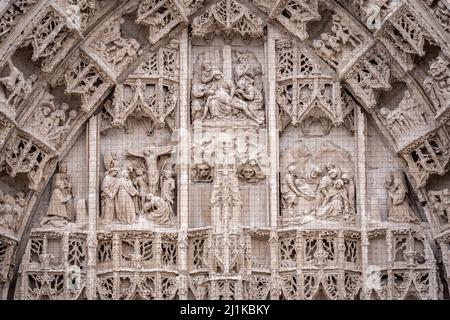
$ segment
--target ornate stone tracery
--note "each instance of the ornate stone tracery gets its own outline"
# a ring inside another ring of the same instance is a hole
[[[443,39],[448,33],[448,1],[354,1],[348,3],[318,0],[240,1],[157,0],[116,2],[67,0],[43,2],[20,0],[1,7],[0,14],[0,117],[0,223],[0,296],[30,299],[439,299],[439,286],[450,281],[448,176],[450,157],[448,44]],[[440,276],[436,260],[441,254],[446,274]],[[20,263],[14,268],[16,248]]]

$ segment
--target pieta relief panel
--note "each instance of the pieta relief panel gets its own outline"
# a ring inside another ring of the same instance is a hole
[[[170,300],[175,299],[340,300],[447,299],[450,280],[450,192],[450,132],[448,96],[450,86],[447,1],[299,1],[228,0],[212,1],[150,0],[140,1],[64,0],[60,1],[12,1],[0,6],[0,103],[0,293],[2,299]]]

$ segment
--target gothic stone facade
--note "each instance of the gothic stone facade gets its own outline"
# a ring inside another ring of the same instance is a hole
[[[139,0],[4,0],[0,4],[0,299],[446,299],[450,280],[450,0]]]

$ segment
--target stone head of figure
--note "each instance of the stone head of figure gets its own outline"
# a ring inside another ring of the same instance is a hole
[[[108,170],[109,174],[110,175],[114,177],[117,176],[118,172],[117,168],[112,168]]]
[[[389,188],[393,184],[394,180],[394,175],[393,173],[389,173],[385,178],[385,186]]]
[[[61,108],[64,112],[65,111],[69,110],[70,107],[69,106],[67,103],[63,103],[61,104]]]
[[[334,187],[339,190],[343,188],[345,183],[344,182],[342,179],[336,179],[335,184],[334,182]]]
[[[254,168],[251,164],[245,164],[242,170],[242,174],[246,179],[250,179],[256,176],[256,172]]]
[[[241,63],[246,63],[248,59],[247,56],[248,55],[244,52],[239,52],[237,56],[237,60]]]
[[[441,57],[439,57],[431,64],[429,72],[434,78],[438,80],[442,80],[447,77],[450,76],[450,72],[448,68],[448,62],[447,62]]]
[[[78,112],[76,110],[73,110],[69,111],[69,117],[70,119],[74,119],[78,116]]]
[[[67,173],[67,164],[63,162],[59,164],[59,172],[62,173]]]
[[[212,67],[210,63],[207,62],[203,64],[202,67],[203,70],[209,72],[212,70]]]
[[[328,171],[328,175],[333,179],[334,179],[338,178],[340,174],[340,170],[336,168],[333,168]]]
[[[165,178],[169,178],[173,177],[173,171],[171,169],[167,169],[162,171],[162,176]]]
[[[145,197],[146,201],[151,201],[153,199],[154,195],[151,193],[147,193]]]
[[[221,80],[223,77],[222,72],[219,70],[217,69],[213,71],[212,75],[214,80]]]
[[[142,167],[137,167],[135,170],[137,176],[139,176],[143,175],[144,171],[143,171]]]
[[[126,179],[130,178],[130,171],[127,169],[123,169],[125,170],[122,170],[121,174],[123,178],[128,178]]]
[[[4,204],[8,207],[14,204],[15,202],[15,200],[13,196],[7,194],[7,195],[4,196],[3,199]]]
[[[342,181],[346,184],[350,183],[351,178],[349,174],[343,173],[341,177]]]
[[[45,116],[51,115],[50,114],[52,110],[50,107],[51,106],[45,105],[41,108],[42,115],[43,114]]]
[[[293,174],[297,173],[296,172],[296,166],[292,165],[288,166],[288,173]]]
[[[198,178],[202,179],[206,179],[209,177],[210,173],[210,166],[206,163],[200,163],[202,164],[198,164],[196,170],[197,168],[197,172]]]
[[[310,170],[310,177],[314,179],[316,179],[320,177],[322,173],[322,171],[320,167],[316,165],[313,165]]]

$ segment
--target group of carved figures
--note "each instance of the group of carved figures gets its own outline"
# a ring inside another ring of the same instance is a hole
[[[308,220],[315,218],[322,220],[344,221],[353,219],[355,214],[354,203],[354,184],[353,179],[349,174],[345,173],[333,163],[327,163],[329,164],[313,165],[306,169],[302,173],[298,173],[296,165],[289,165],[281,184],[281,204],[284,217],[305,222]],[[302,199],[301,204],[299,199]]]
[[[18,68],[14,66],[12,60],[8,60],[7,64],[9,71],[8,75],[0,78],[0,106],[4,105],[12,112],[14,112],[18,105],[31,93],[33,85],[37,80],[37,76],[34,74],[27,79],[24,75]]]
[[[36,129],[42,137],[46,137],[49,141],[58,145],[60,144],[62,139],[70,129],[72,125],[78,116],[78,111],[71,109],[67,103],[62,103],[58,108],[51,97],[49,102],[41,105],[35,114],[30,126]]]
[[[427,115],[416,99],[408,89],[405,93],[403,98],[397,108],[391,111],[384,107],[380,109],[380,114],[384,119],[387,125],[396,139],[400,138],[402,135],[406,134],[415,128],[420,127],[427,123]]]
[[[260,80],[262,73],[262,67],[251,52],[238,52],[233,72],[233,79],[225,79],[222,71],[205,58],[205,54],[200,54],[198,68],[194,75],[194,80],[192,88],[192,111],[194,120],[203,120],[207,119],[218,120],[228,120],[239,119],[243,116],[248,118],[259,125],[263,124],[265,120],[263,108],[264,102]]]
[[[352,50],[363,44],[363,40],[359,34],[355,33],[347,21],[340,16],[336,14],[332,18],[332,24],[331,29],[332,35],[325,33],[321,34],[320,39],[313,40],[313,46],[322,57],[333,66],[336,67],[339,65],[341,56],[345,56],[344,54],[346,46],[350,46]]]
[[[155,224],[162,225],[173,225],[173,217],[175,198],[175,190],[176,186],[173,169],[171,164],[165,163],[160,172],[158,169],[158,160],[160,156],[168,154],[172,151],[172,147],[160,147],[150,146],[142,152],[127,152],[124,156],[140,159],[145,161],[133,162],[129,162],[121,168],[117,160],[116,154],[110,153],[105,153],[105,164],[106,174],[103,180],[101,188],[102,218],[104,222],[112,222],[116,217],[119,222],[127,224],[131,224],[135,222],[138,215],[147,215]]]
[[[0,226],[4,227],[13,231],[17,231],[17,228],[19,220],[22,216],[25,206],[25,193],[21,191],[14,196],[9,194],[4,194],[0,190]]]

